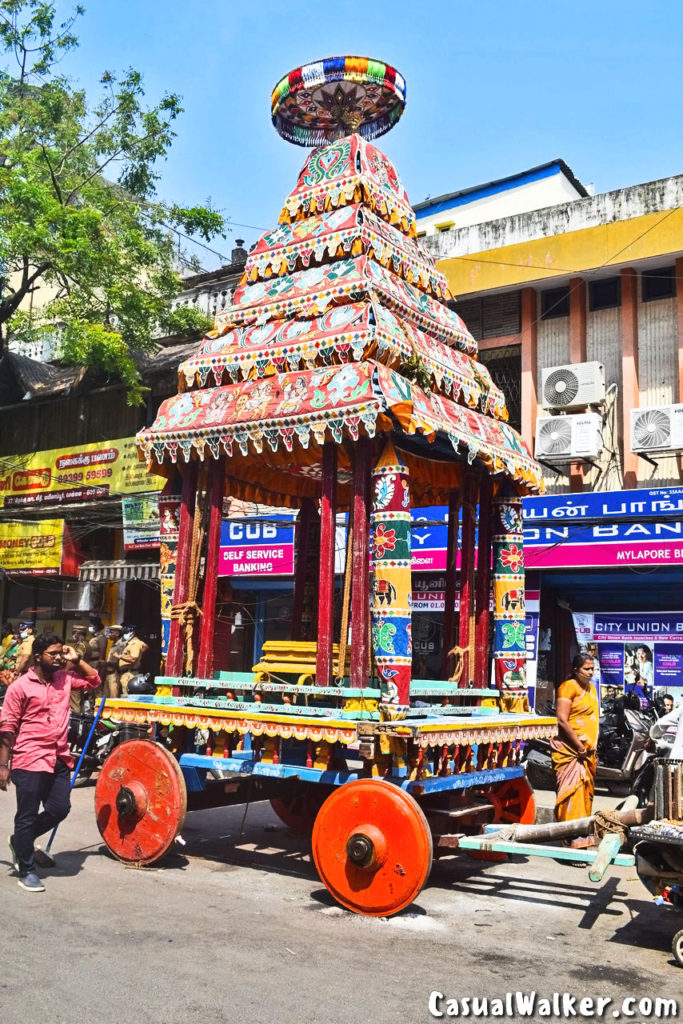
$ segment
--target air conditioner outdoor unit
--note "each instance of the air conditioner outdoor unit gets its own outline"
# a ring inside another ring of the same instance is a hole
[[[577,406],[584,406],[600,402],[605,399],[605,376],[603,364],[594,361],[546,368],[542,370],[541,403],[543,407],[551,409],[565,409]]]
[[[592,458],[598,456],[602,449],[602,417],[595,413],[559,416],[538,417],[536,425],[535,456],[546,461],[569,461],[573,459]]]
[[[62,598],[62,610],[68,612],[97,612],[103,610],[104,592],[102,583],[83,582],[63,583]]]
[[[636,452],[657,452],[683,450],[683,404],[674,404],[667,406],[631,409],[631,451]]]

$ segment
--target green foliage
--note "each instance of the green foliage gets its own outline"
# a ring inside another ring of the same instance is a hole
[[[432,375],[420,356],[417,352],[415,352],[401,363],[398,368],[399,373],[404,377],[418,385],[427,394],[431,393]]]
[[[182,288],[178,272],[178,239],[184,235],[208,241],[223,231],[223,217],[207,206],[164,206],[157,198],[158,167],[173,143],[174,123],[182,111],[178,95],[168,93],[154,106],[146,105],[141,74],[132,68],[119,77],[108,71],[102,75],[102,97],[93,105],[55,67],[78,41],[71,28],[84,9],[78,7],[67,21],[57,26],[54,4],[35,0],[0,0],[0,77],[0,353],[8,335],[27,339],[60,324],[62,340],[60,358],[95,368],[123,380],[133,401],[141,396],[135,357],[155,349],[155,336],[206,329],[207,319],[190,310],[171,310],[171,300]]]

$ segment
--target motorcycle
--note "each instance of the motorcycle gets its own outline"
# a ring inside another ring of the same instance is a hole
[[[96,728],[82,762],[77,781],[84,781],[90,778],[100,768],[119,740],[118,727],[112,723],[99,719]],[[88,737],[95,718],[93,714],[85,713],[81,714],[71,711],[69,720],[68,741],[71,754],[77,764]]]
[[[633,791],[643,769],[654,753],[648,748],[650,728],[658,716],[656,708],[642,709],[638,700],[627,696],[618,698],[605,707],[600,723],[597,751],[598,760],[596,776],[596,784],[606,784],[608,789],[621,795],[624,790]],[[526,746],[523,756],[527,777],[534,788],[555,788],[555,777],[552,765],[550,744],[543,740],[532,740]]]

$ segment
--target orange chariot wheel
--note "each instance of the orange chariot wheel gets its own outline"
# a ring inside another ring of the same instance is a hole
[[[187,792],[182,772],[175,758],[162,746],[150,740],[134,739],[118,745],[107,758],[101,770],[95,792],[95,804],[97,824],[102,837],[112,854],[122,861],[140,866],[155,862],[166,852],[183,826],[187,807]]]
[[[487,800],[493,805],[492,824],[531,824],[535,823],[536,808],[532,789],[526,777],[519,777],[492,784],[485,794]],[[508,860],[507,854],[489,850],[471,850],[467,852],[471,858],[491,862],[504,862]]]
[[[493,785],[487,794],[488,799],[494,807],[493,823],[511,823],[534,824],[536,811],[535,802],[532,789],[526,777],[509,779]]]
[[[312,849],[315,865],[322,882],[340,904],[357,913],[370,916],[390,916],[409,905],[418,895],[430,873],[433,853],[431,832],[424,814],[412,796],[388,782],[377,780],[358,780],[341,786],[327,798],[318,814],[313,828]]]
[[[311,833],[318,813],[326,798],[328,790],[315,783],[309,785],[301,784],[295,794],[285,799],[281,798],[272,798],[270,802],[272,809],[284,824],[294,832],[306,835]]]

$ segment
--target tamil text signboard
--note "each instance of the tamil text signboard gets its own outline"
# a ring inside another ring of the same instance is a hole
[[[0,507],[8,508],[37,507],[160,490],[165,482],[164,478],[147,472],[146,465],[138,460],[134,437],[39,452],[4,460],[3,472],[0,476]]]
[[[576,567],[615,568],[633,565],[638,566],[669,565],[683,562],[683,488],[658,488],[616,492],[534,497],[524,499],[524,546],[526,567],[536,569],[569,568]]]

